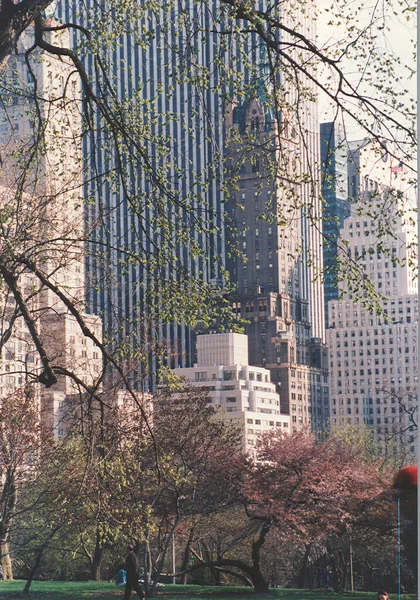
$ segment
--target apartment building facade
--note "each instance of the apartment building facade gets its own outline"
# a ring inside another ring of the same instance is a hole
[[[35,50],[26,60],[25,54],[34,44],[34,26],[29,26],[21,35],[16,51],[10,58],[3,76],[4,102],[0,111],[0,144],[3,166],[0,178],[0,206],[9,219],[4,233],[3,250],[8,244],[18,257],[20,251],[32,264],[26,267],[24,262],[16,272],[15,286],[27,308],[39,341],[58,380],[46,387],[35,381],[43,379],[44,364],[28,327],[28,318],[23,316],[15,293],[3,286],[1,301],[2,313],[1,326],[2,342],[0,397],[4,399],[16,390],[24,391],[26,385],[31,384],[40,407],[42,425],[59,437],[64,436],[69,428],[63,424],[70,404],[80,399],[87,389],[95,387],[102,374],[102,354],[92,339],[86,336],[80,324],[80,319],[98,341],[102,339],[102,325],[100,317],[85,312],[86,277],[85,272],[85,229],[83,187],[81,94],[79,81],[71,61]],[[50,42],[66,47],[71,47],[68,31],[50,33]],[[78,315],[72,313],[70,306],[74,308]]]
[[[221,417],[235,424],[239,428],[245,451],[252,451],[256,444],[259,436],[265,432],[274,431],[290,432],[294,429],[290,416],[282,413],[280,409],[280,398],[275,386],[270,379],[270,371],[264,368],[248,365],[248,340],[246,335],[234,333],[216,333],[214,334],[202,334],[197,337],[197,362],[193,367],[173,369],[173,374],[207,392],[212,403],[219,408]]]
[[[363,424],[373,431],[376,440],[384,453],[414,454],[417,448],[416,417],[418,402],[418,303],[416,261],[416,220],[415,209],[407,191],[408,179],[402,168],[374,146],[361,142],[352,144],[349,185],[357,190],[351,216],[346,219],[341,230],[341,239],[346,249],[347,259],[357,266],[360,276],[358,282],[350,281],[341,298],[328,302],[329,326],[327,336],[330,353],[331,404],[331,427]]]

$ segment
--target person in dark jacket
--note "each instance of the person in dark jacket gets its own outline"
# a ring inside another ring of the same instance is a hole
[[[139,598],[144,599],[144,593],[138,581],[138,575],[139,565],[134,546],[129,544],[128,548],[128,554],[126,558],[124,567],[126,571],[126,582],[125,589],[124,600],[129,600],[131,593],[134,588]]]

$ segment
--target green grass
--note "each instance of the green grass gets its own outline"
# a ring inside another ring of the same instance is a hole
[[[277,589],[271,590],[269,595],[256,595],[250,588],[240,587],[217,587],[168,585],[158,590],[158,595],[161,600],[235,600],[239,598],[247,598],[255,600],[376,600],[376,593],[349,592],[337,593],[321,591]],[[33,581],[29,596],[35,600],[110,600],[123,597],[123,588],[118,588],[112,583],[87,581],[89,582],[57,582],[53,581],[43,582]],[[26,597],[22,594],[25,581],[0,581],[0,599],[19,599]],[[403,595],[404,600],[416,600],[415,595]],[[391,600],[396,599],[397,595],[391,595]],[[137,595],[133,593],[132,600],[136,599]]]

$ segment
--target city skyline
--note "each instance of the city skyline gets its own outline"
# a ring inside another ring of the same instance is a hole
[[[411,63],[386,44],[393,10],[408,21],[407,36],[397,51],[406,52],[414,5],[389,4],[223,0],[0,0],[0,579],[13,595],[26,578],[24,595],[34,586],[47,596],[112,595],[112,577],[128,542],[141,563],[144,598],[159,596],[161,582],[177,583],[177,594],[193,597],[200,585],[220,596],[255,593],[284,597],[288,588],[313,590],[415,592],[418,571],[416,541],[418,370],[417,216],[413,199],[416,184],[412,161],[415,150],[414,102],[410,96]],[[320,16],[328,18],[328,31],[316,34]],[[335,111],[324,124],[325,96]]]
[[[118,101],[131,106],[145,134],[145,147],[152,157],[160,152],[167,195],[158,190],[141,162],[136,163],[128,156],[122,177],[115,156],[109,153],[109,144],[100,127],[85,140],[84,151],[90,163],[85,190],[88,199],[87,222],[91,235],[87,264],[91,286],[88,301],[91,310],[102,315],[106,339],[120,352],[131,346],[153,347],[144,363],[145,375],[137,374],[134,360],[132,384],[150,387],[155,385],[154,374],[160,365],[185,366],[194,360],[194,330],[186,320],[167,319],[162,308],[171,300],[164,293],[169,283],[203,286],[203,293],[221,297],[230,284],[225,277],[226,255],[231,251],[226,237],[225,204],[229,197],[231,183],[226,172],[225,158],[229,141],[225,123],[230,104],[263,95],[271,105],[272,120],[280,122],[293,105],[296,111],[294,128],[299,131],[300,141],[299,175],[295,177],[295,189],[290,188],[294,204],[305,206],[299,213],[299,244],[305,265],[300,268],[299,283],[309,311],[314,337],[325,340],[322,288],[320,281],[322,245],[320,237],[321,206],[315,172],[319,159],[317,106],[307,89],[315,87],[308,76],[301,76],[296,83],[284,69],[269,69],[269,58],[254,32],[246,40],[237,35],[233,21],[224,25],[229,43],[210,35],[201,38],[193,32],[209,29],[222,9],[221,2],[214,1],[202,8],[188,4],[184,13],[168,2],[166,14],[140,9],[137,15],[138,30],[149,32],[151,39],[146,48],[136,42],[134,32],[125,34],[108,54],[107,72],[115,84]],[[73,3],[61,1],[61,13],[67,18],[88,19],[97,10],[89,2],[79,15]],[[298,27],[312,40],[315,35],[315,20],[311,10]],[[160,203],[169,218],[169,238],[160,235],[161,223],[157,208]],[[86,67],[98,90],[104,85],[93,64],[89,62]],[[295,27],[297,16],[292,10],[280,16],[285,25]],[[113,185],[105,174],[115,169],[118,176]],[[173,201],[174,193],[187,208],[180,208]],[[106,240],[107,253],[100,253],[102,240]],[[278,205],[267,209],[277,218]],[[314,180],[314,184],[302,183],[305,178]],[[288,33],[282,32],[282,39],[287,40]],[[167,154],[162,155],[162,140]],[[207,81],[201,90],[203,76]],[[160,347],[161,358],[155,356]]]

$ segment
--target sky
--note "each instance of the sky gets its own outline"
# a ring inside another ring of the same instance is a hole
[[[378,37],[377,42],[379,47],[391,52],[401,61],[401,65],[397,67],[397,73],[403,78],[402,85],[406,88],[411,96],[417,97],[417,84],[416,77],[408,78],[409,71],[404,66],[416,69],[415,49],[416,33],[416,20],[411,16],[411,12],[407,9],[408,3],[404,0],[392,0],[398,15],[390,14],[390,3],[385,0],[378,0],[378,2],[361,2],[357,0],[346,3],[346,8],[351,14],[352,6],[362,6],[360,13],[360,24],[369,23],[371,14],[374,9],[379,20],[383,10],[387,10],[388,14],[384,23],[389,27],[389,32],[385,29],[378,31]],[[327,43],[340,40],[348,41],[348,35],[344,26],[331,26],[327,24],[331,19],[331,11],[328,11],[333,3],[337,7],[339,3],[334,0],[318,0],[319,13],[318,22],[318,45],[321,46]],[[329,120],[333,114],[329,106],[328,98],[321,95],[319,99],[319,115],[321,121]],[[344,59],[345,69],[354,83],[359,80],[360,75],[359,70],[355,68],[355,61]],[[358,128],[346,123],[349,133],[357,134]]]

